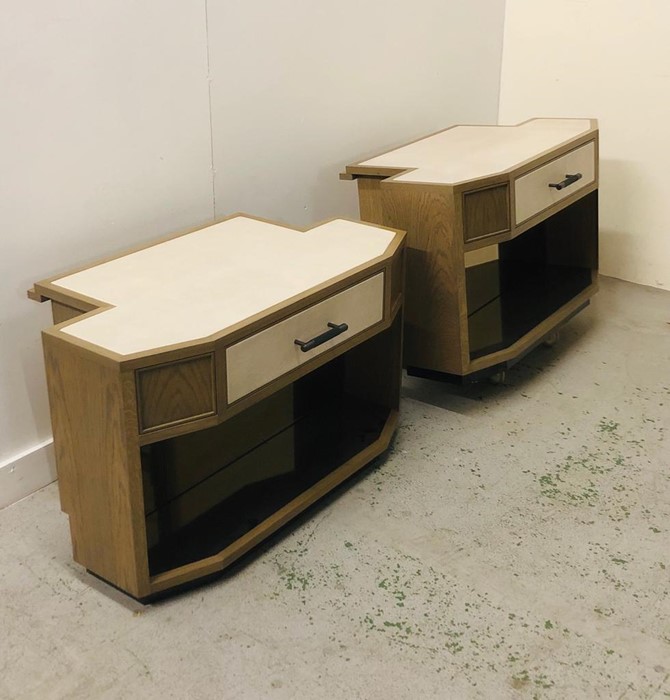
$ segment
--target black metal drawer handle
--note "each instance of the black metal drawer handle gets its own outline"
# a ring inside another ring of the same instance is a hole
[[[303,341],[295,339],[294,343],[299,346],[302,352],[307,352],[313,349],[348,330],[348,324],[344,323],[340,324],[336,324],[328,322],[327,325],[330,330],[326,331],[320,335],[307,341]]]
[[[582,173],[577,173],[572,175],[566,174],[565,179],[558,183],[554,183],[547,185],[551,188],[554,188],[560,190],[567,187],[582,178]]]

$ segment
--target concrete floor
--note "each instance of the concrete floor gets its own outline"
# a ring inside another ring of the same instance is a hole
[[[53,485],[0,512],[0,698],[51,698],[251,698],[392,698],[670,698],[670,453],[666,438],[670,423],[670,293],[603,278],[601,291],[590,308],[566,326],[557,347],[537,350],[509,373],[506,386],[479,385],[465,389],[420,380],[405,381],[401,426],[390,455],[224,579],[180,597],[143,608],[90,577],[70,560],[68,529]]]

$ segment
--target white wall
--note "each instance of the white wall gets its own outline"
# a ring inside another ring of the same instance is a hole
[[[84,3],[74,0],[26,0],[4,4],[0,29],[0,84],[2,88],[0,115],[0,281],[0,507],[47,483],[54,467],[48,464],[50,427],[42,363],[40,332],[49,322],[49,307],[27,300],[26,291],[34,281],[156,235],[212,219],[212,185],[207,90],[204,6],[174,1],[132,0]]]
[[[39,332],[49,323],[49,310],[25,299],[25,290],[36,280],[138,242],[240,210],[301,225],[338,215],[357,216],[355,186],[336,178],[344,163],[455,122],[496,122],[504,0],[367,0],[201,0],[197,3],[144,0],[104,0],[97,2],[27,0],[5,7],[0,25],[0,83],[3,87],[0,115],[0,222],[0,508],[52,479],[49,444],[50,432]]]
[[[670,151],[670,55],[670,4],[665,0],[562,0],[507,0],[499,115],[500,123],[513,123],[534,116],[586,116],[599,118],[601,134],[600,244],[601,273],[643,284],[670,289],[670,197],[668,193],[667,162]]]
[[[496,122],[504,0],[274,0],[209,0],[209,24],[217,215],[243,210],[301,225],[339,215],[358,216],[356,185],[337,181],[344,165],[385,148],[459,122]]]

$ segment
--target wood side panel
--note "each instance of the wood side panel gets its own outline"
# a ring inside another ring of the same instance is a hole
[[[144,498],[139,438],[137,432],[138,420],[137,390],[135,372],[121,367],[121,384],[124,418],[125,455],[127,466],[128,492],[130,528],[134,539],[134,556],[135,568],[138,573],[138,583],[141,590],[146,592],[150,587],[150,580],[148,564],[148,551],[144,507]]]
[[[47,379],[60,484],[64,509],[69,513],[74,556],[76,561],[99,576],[138,597],[146,596],[148,589],[148,571],[144,530],[137,522],[137,513],[142,511],[140,472],[136,461],[138,454],[127,441],[127,417],[124,405],[124,390],[120,371],[100,363],[46,332],[43,336]]]
[[[84,311],[53,300],[51,300],[52,316],[54,324],[58,324],[72,319],[85,313]]]
[[[73,492],[76,488],[77,468],[76,462],[77,456],[77,451],[74,439],[79,428],[78,424],[71,420],[65,405],[65,396],[66,392],[63,387],[63,376],[55,367],[60,354],[57,349],[63,345],[44,333],[42,338],[52,431],[54,439],[54,448],[61,510],[68,515],[74,511],[74,496]],[[71,429],[76,432],[71,433]]]
[[[144,432],[216,414],[216,386],[213,354],[207,354],[202,356],[137,371],[137,396],[139,411],[139,431]]]
[[[359,200],[359,208],[360,216],[362,221],[379,223],[383,218],[380,195],[381,178],[372,178],[362,177],[357,180]]]
[[[437,186],[403,185],[399,183],[390,183],[381,187],[382,224],[407,230],[405,311],[404,316],[404,364],[446,372],[461,373],[466,362],[467,317],[462,242],[454,231],[454,198],[450,188]]]

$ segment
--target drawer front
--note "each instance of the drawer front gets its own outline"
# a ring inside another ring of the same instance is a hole
[[[137,370],[136,375],[139,426],[140,434],[189,422],[216,414],[215,374],[213,354],[209,354],[152,367]]]
[[[228,404],[233,402],[259,388],[377,323],[383,319],[384,285],[384,273],[382,272],[227,348],[226,353]],[[329,331],[328,323],[348,325],[347,330],[306,352],[302,351],[294,340],[307,341]]]
[[[595,142],[590,142],[516,179],[515,184],[515,221],[517,225],[548,208],[565,198],[570,196],[594,182],[595,176]],[[549,187],[549,183],[558,184],[565,180],[567,175],[573,175],[578,173],[582,176],[579,180],[560,189]]]
[[[505,184],[472,191],[465,192],[463,196],[463,229],[465,243],[471,241],[505,232],[510,230],[510,218],[509,185]]]

